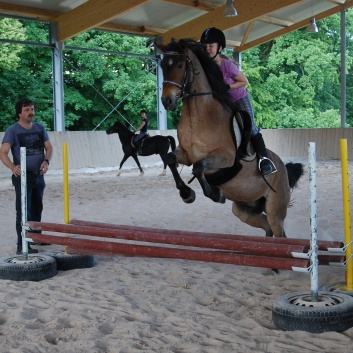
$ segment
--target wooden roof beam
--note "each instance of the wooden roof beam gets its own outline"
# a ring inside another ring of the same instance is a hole
[[[266,0],[255,0],[250,3],[245,1],[237,2],[235,5],[238,12],[238,16],[231,18],[225,18],[223,14],[226,4],[197,18],[189,22],[160,35],[162,43],[166,44],[173,38],[179,39],[184,38],[190,38],[198,39],[203,31],[207,28],[215,26],[223,31],[248,22],[259,17],[264,16],[292,5],[298,3],[298,0],[278,0],[274,1]]]
[[[38,20],[47,21],[51,21],[59,15],[59,13],[54,11],[51,11],[33,7],[16,5],[2,2],[0,2],[0,12],[3,13],[15,15],[20,16],[30,17],[34,18]]]
[[[120,15],[144,4],[150,0],[130,0],[129,2],[125,1],[97,0],[90,0],[68,12],[60,15],[56,19],[58,27],[58,36],[57,40],[61,42],[65,41],[81,33],[96,27],[98,27],[107,22]]]
[[[241,52],[247,50],[251,48],[267,42],[291,32],[307,26],[309,23],[310,17],[305,20],[296,23],[289,27],[281,29],[266,36],[262,37],[258,39],[235,48],[236,52]],[[353,7],[353,0],[348,0],[344,5],[340,5],[331,9],[315,15],[316,22],[318,21],[335,14],[341,11],[342,8],[347,9]]]

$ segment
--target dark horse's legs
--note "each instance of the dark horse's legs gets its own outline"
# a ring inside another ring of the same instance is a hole
[[[218,187],[213,186],[208,183],[204,175],[204,170],[205,170],[203,161],[198,161],[193,166],[193,174],[198,180],[203,190],[205,196],[211,198],[214,202],[225,203],[225,196]],[[196,197],[195,192],[191,188],[187,186],[181,178],[177,169],[177,157],[175,153],[172,152],[167,155],[167,163],[172,173],[181,197],[185,203],[193,203]]]
[[[125,153],[123,158],[120,164],[118,173],[117,175],[119,176],[121,172],[122,167],[123,165],[130,156],[134,159],[139,169],[141,174],[145,173],[144,172],[141,166],[137,156],[136,154],[127,154]]]
[[[204,174],[205,169],[203,160],[196,162],[193,166],[193,173],[194,175],[198,180],[203,190],[205,196],[208,197],[214,201],[214,202],[225,203],[225,197],[223,193],[218,187],[210,185],[207,181]]]
[[[177,158],[175,153],[174,152],[170,152],[167,156],[166,160],[169,167],[173,175],[174,179],[176,183],[176,186],[179,191],[181,197],[185,203],[190,203],[194,202],[196,197],[195,193],[191,188],[187,186],[181,178],[177,169]]]

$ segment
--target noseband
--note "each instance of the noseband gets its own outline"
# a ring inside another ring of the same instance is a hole
[[[175,52],[166,54],[167,55],[175,55],[184,56],[186,57],[185,62],[185,69],[182,81],[181,83],[176,83],[178,82],[168,80],[164,80],[162,84],[163,86],[168,85],[170,85],[175,86],[179,88],[179,90],[176,95],[176,100],[179,101],[179,99],[184,99],[190,97],[206,95],[209,95],[213,93],[211,92],[205,92],[199,93],[195,91],[193,92],[189,92],[189,90],[193,82],[194,75],[188,85],[188,74],[189,72],[195,75],[199,74],[200,73],[196,73],[191,60],[186,54],[174,53]]]

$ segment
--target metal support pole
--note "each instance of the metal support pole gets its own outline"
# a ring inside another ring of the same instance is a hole
[[[21,213],[22,233],[21,231],[22,239],[22,250],[23,256],[25,260],[28,260],[28,244],[26,240],[26,235],[27,231],[23,225],[26,223],[27,219],[27,189],[26,166],[26,148],[21,146],[20,151],[21,174]]]
[[[341,90],[341,127],[346,127],[346,14],[346,10],[342,7],[341,14],[340,29],[341,29],[340,33],[341,43],[341,74],[340,72],[341,80],[341,84],[340,82]]]
[[[310,258],[311,276],[311,302],[318,302],[318,257],[317,234],[317,209],[316,186],[316,156],[315,143],[309,141],[308,155],[309,153],[309,176],[310,198],[310,216],[311,238],[310,245],[311,243],[311,254]]]

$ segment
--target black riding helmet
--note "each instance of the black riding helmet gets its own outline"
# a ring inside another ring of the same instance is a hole
[[[220,29],[213,27],[207,29],[202,33],[200,41],[203,44],[218,43],[222,48],[223,50],[226,46],[226,41],[224,33]]]

